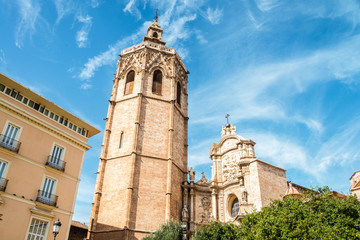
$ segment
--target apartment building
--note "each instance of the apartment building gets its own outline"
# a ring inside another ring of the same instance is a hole
[[[23,239],[30,240],[34,239],[45,240],[53,239],[52,228],[54,220],[60,219],[62,226],[56,239],[67,239],[71,223],[85,152],[91,148],[87,143],[89,138],[101,131],[31,90],[0,73],[0,214],[4,214],[0,223],[0,239]]]

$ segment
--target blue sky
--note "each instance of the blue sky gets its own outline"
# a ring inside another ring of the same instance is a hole
[[[210,161],[208,154],[211,144],[220,140],[221,126],[225,124],[225,114],[230,113],[230,122],[236,126],[238,134],[257,143],[255,147],[257,158],[286,169],[288,180],[306,187],[327,185],[340,192],[347,193],[350,187],[349,178],[353,172],[360,169],[360,91],[359,87],[360,71],[360,1],[327,0],[321,1],[234,0],[222,1],[188,0],[124,0],[60,0],[46,1],[24,0],[0,0],[0,72],[23,84],[102,130],[107,110],[118,55],[122,49],[141,42],[155,14],[155,9],[159,8],[159,22],[164,31],[163,39],[180,54],[190,72],[188,89],[189,97],[189,166],[194,166],[199,180],[203,170],[210,179]],[[88,223],[89,219],[102,138],[101,133],[88,141],[92,148],[86,155],[73,219]]]

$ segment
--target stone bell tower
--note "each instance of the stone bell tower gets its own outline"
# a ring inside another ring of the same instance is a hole
[[[182,205],[181,184],[186,179],[187,165],[188,109],[188,99],[187,94],[188,72],[180,57],[173,48],[167,47],[161,39],[163,31],[156,20],[148,27],[148,31],[141,44],[122,50],[113,82],[112,94],[110,98],[97,179],[89,229],[89,239],[140,239],[147,234],[154,231],[164,222],[171,219],[180,219]]]

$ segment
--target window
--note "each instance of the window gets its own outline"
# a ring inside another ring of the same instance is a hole
[[[7,185],[7,181],[9,180],[5,179],[5,171],[8,163],[3,161],[0,161],[0,191],[5,191]]]
[[[162,72],[160,70],[156,70],[153,75],[153,79],[152,92],[157,94],[161,94],[162,90]]]
[[[1,137],[1,146],[2,146],[9,149],[13,151],[17,151],[18,149],[18,143],[17,138],[20,128],[15,126],[11,124],[8,124],[4,133]]]
[[[4,178],[3,177],[5,173],[6,165],[7,167],[7,162],[1,161],[0,162],[0,178]]]
[[[4,85],[0,83],[0,90],[2,93],[5,89],[5,86]]]
[[[179,81],[177,84],[177,96],[176,100],[179,105],[181,105],[181,86]]]
[[[124,94],[126,95],[127,94],[131,94],[133,92],[134,80],[135,76],[135,72],[133,70],[129,72],[126,79],[125,90]]]
[[[121,149],[123,146],[123,140],[124,134],[125,133],[121,132],[120,137],[119,149]]]
[[[53,162],[55,164],[59,164],[60,160],[61,161],[63,154],[64,149],[56,145],[55,145],[52,152],[51,158],[51,162]]]
[[[27,240],[45,240],[47,231],[48,222],[44,221],[34,218],[32,218],[28,233],[27,238]]]
[[[38,195],[36,201],[44,203],[52,206],[56,206],[57,200],[57,196],[52,193],[55,191],[55,186],[56,180],[46,177],[43,185],[42,189],[38,191]]]
[[[235,198],[232,203],[231,208],[231,217],[236,218],[234,217],[238,216],[240,205],[239,207],[239,202],[238,198]]]
[[[65,167],[65,163],[63,160],[63,159],[65,152],[64,148],[57,145],[54,145],[53,149],[50,155],[46,164],[47,165],[58,170],[63,171],[64,171]]]
[[[11,89],[7,88],[6,87],[5,93],[8,95],[10,95],[11,91]]]
[[[31,100],[30,100],[28,105],[33,108],[35,103]]]
[[[154,32],[153,35],[154,38],[158,38],[158,36],[157,32]]]

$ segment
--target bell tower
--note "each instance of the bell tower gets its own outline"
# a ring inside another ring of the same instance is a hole
[[[180,57],[173,48],[165,46],[165,42],[161,40],[163,31],[156,19],[149,27],[142,43],[125,49],[121,52],[116,71],[106,119],[106,123],[90,222],[89,233],[90,239],[140,239],[149,233],[154,231],[164,222],[171,219],[180,220],[182,202],[181,187],[182,182],[186,180],[187,166],[188,118],[188,98],[187,94],[188,72]]]

